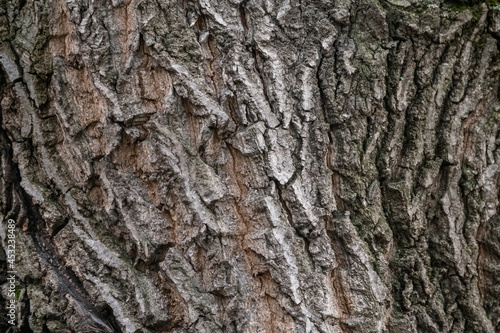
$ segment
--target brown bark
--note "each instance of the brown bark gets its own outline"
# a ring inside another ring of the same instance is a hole
[[[8,302],[8,254],[6,246],[8,219],[16,220],[16,259],[20,321],[12,328],[2,312],[0,326],[10,332],[394,332],[500,332],[500,146],[499,61],[500,5],[495,2],[417,0],[215,1],[127,0],[0,0],[1,210],[3,249],[0,253],[3,309]]]

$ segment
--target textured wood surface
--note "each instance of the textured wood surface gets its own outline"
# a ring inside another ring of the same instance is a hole
[[[112,332],[135,333],[172,332],[328,332],[332,333],[403,332],[500,332],[500,136],[499,69],[500,6],[495,2],[416,0],[243,0],[0,0],[1,211],[4,240],[8,218],[17,221],[17,261],[22,324],[10,329],[2,312],[0,326],[13,332]],[[6,255],[0,250],[0,282],[6,287]]]

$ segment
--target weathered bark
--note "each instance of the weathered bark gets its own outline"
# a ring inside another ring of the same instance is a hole
[[[17,222],[17,261],[22,323],[10,331],[35,332],[500,332],[500,135],[499,70],[500,7],[494,2],[415,0],[217,1],[165,0],[0,0],[1,213],[4,239],[9,217]],[[0,281],[5,287],[7,266],[4,251],[0,251]],[[10,328],[2,312],[0,328]]]

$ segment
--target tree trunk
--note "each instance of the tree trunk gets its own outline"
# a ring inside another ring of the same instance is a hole
[[[1,198],[2,241],[0,281],[3,285],[0,326],[5,332],[138,332],[336,332],[500,332],[500,135],[499,70],[500,6],[493,0],[486,3],[428,0],[346,0],[284,1],[253,0],[0,0]],[[13,274],[16,281],[16,327],[7,322],[8,289]],[[9,234],[16,238],[15,265],[10,267],[8,244]],[[8,219],[15,221],[16,230],[8,229]]]

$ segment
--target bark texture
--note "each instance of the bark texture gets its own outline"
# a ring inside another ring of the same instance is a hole
[[[4,245],[8,218],[17,221],[17,260],[22,323],[11,329],[2,313],[0,327],[11,332],[113,332],[134,333],[173,332],[328,332],[332,333],[379,332],[500,332],[500,135],[499,70],[500,7],[495,1],[379,0],[0,0],[1,213]],[[0,281],[6,288],[6,255],[0,250]]]

